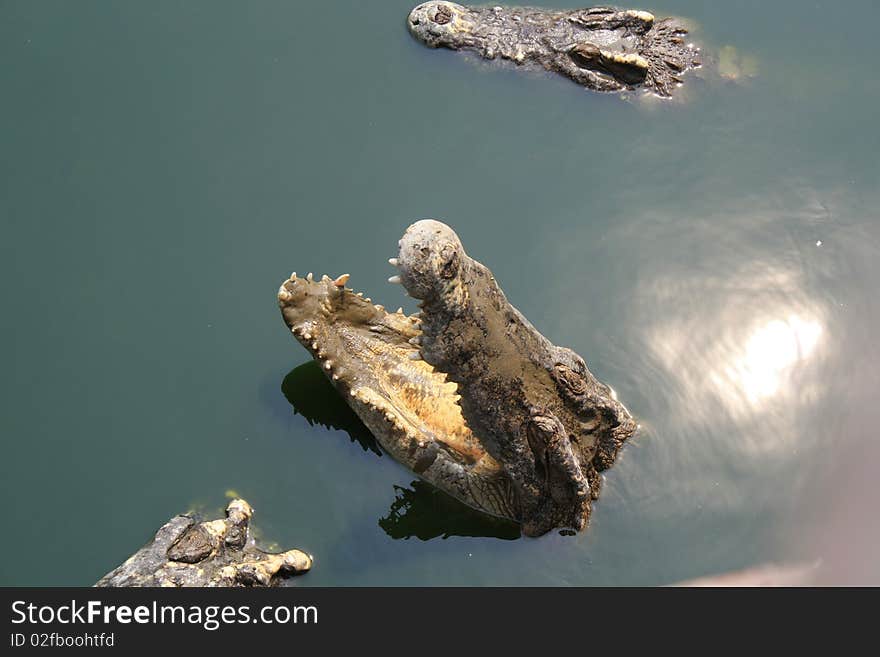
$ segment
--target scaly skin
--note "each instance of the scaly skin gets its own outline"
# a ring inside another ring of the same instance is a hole
[[[178,515],[161,527],[152,540],[118,567],[100,579],[94,586],[101,587],[214,587],[274,586],[284,577],[310,570],[313,557],[295,548],[282,553],[268,553],[257,548],[249,535],[249,523],[254,511],[247,502],[237,498],[227,505],[226,518],[211,521],[199,522],[191,515]]]
[[[580,355],[547,341],[508,301],[489,270],[466,254],[456,234],[447,225],[427,219],[410,226],[400,242],[399,257],[393,261],[401,273],[391,280],[402,283],[411,297],[421,300],[422,335],[417,339],[423,359],[458,385],[464,418],[489,454],[502,464],[513,484],[520,507],[523,530],[527,535],[540,535],[555,527],[585,528],[590,514],[591,500],[598,497],[600,479],[596,473],[611,466],[622,443],[635,431],[636,424],[608,387],[594,379]]]
[[[611,465],[621,444],[635,430],[635,424],[607,387],[593,379],[582,359],[570,350],[554,346],[508,303],[487,268],[467,256],[453,231],[440,222],[422,221],[410,227],[401,241],[399,258],[391,260],[402,272],[391,280],[404,283],[410,295],[422,300],[421,318],[389,312],[345,287],[348,276],[317,281],[292,275],[279,289],[278,300],[286,325],[321,365],[328,377],[391,456],[432,484],[474,508],[519,522],[526,535],[540,535],[555,527],[582,530],[586,525],[601,482],[597,473]]]
[[[681,81],[681,74],[700,65],[698,51],[683,40],[688,31],[682,24],[672,19],[656,20],[649,12],[602,7],[562,11],[528,8],[489,6],[470,7],[443,1],[433,1],[419,5],[411,11],[407,21],[411,34],[430,47],[471,51],[486,59],[505,59],[520,65],[532,65],[563,75],[588,89],[613,92],[640,87],[662,96],[670,96]]]

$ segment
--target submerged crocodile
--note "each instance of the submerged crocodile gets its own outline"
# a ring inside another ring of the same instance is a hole
[[[560,74],[589,89],[614,92],[641,87],[661,96],[669,96],[682,81],[681,74],[700,65],[698,50],[684,40],[688,30],[679,21],[669,18],[658,20],[649,12],[602,7],[560,11],[543,9],[490,6],[469,7],[446,1],[431,1],[418,6],[409,13],[408,26],[413,35],[428,46],[470,51],[486,59],[502,58],[518,65],[532,65]]]
[[[274,586],[287,576],[308,571],[312,565],[312,557],[301,550],[293,549],[280,553],[265,552],[256,547],[248,528],[254,511],[244,499],[234,499],[227,505],[226,518],[201,522],[190,514],[175,516],[159,529],[152,540],[118,567],[105,575],[96,583],[95,587],[211,587]]]
[[[292,276],[282,284],[277,295],[284,320],[296,338],[321,365],[324,372],[385,450],[394,458],[428,482],[474,508],[521,523],[523,533],[534,537],[556,528],[581,531],[588,523],[592,500],[599,498],[600,472],[611,466],[621,445],[636,430],[635,422],[610,389],[594,378],[580,356],[547,340],[509,303],[488,268],[468,256],[451,227],[426,219],[410,226],[399,243],[399,255],[389,261],[400,270],[390,281],[402,283],[409,295],[420,300],[421,313],[410,316],[388,311],[347,287],[348,274],[335,279]]]

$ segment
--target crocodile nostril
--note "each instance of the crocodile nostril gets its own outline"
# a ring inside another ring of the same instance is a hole
[[[438,8],[436,13],[432,19],[436,24],[443,25],[449,23],[452,19],[452,10],[446,6],[442,6]]]
[[[420,22],[418,18],[412,18],[411,21],[412,25],[419,25]]]

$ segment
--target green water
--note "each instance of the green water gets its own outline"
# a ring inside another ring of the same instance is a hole
[[[646,9],[692,18],[709,50],[729,45],[758,61],[758,76],[737,82],[691,77],[685,102],[650,104],[588,93],[563,79],[474,64],[460,54],[427,50],[410,38],[403,22],[413,2],[155,2],[7,0],[0,3],[0,285],[3,299],[2,462],[5,537],[0,551],[0,585],[90,584],[137,549],[166,518],[193,505],[215,513],[231,488],[252,502],[264,538],[316,554],[316,568],[296,584],[659,584],[763,562],[814,558],[807,536],[825,526],[814,509],[847,471],[857,441],[873,439],[877,420],[880,253],[879,77],[872,70],[880,8],[871,0],[844,3],[664,0]],[[554,342],[575,348],[630,408],[643,427],[606,478],[588,533],[511,541],[509,528],[479,521],[432,493],[375,447],[325,390],[280,319],[274,292],[290,271],[353,275],[349,284],[387,305],[414,308],[386,279],[397,239],[411,221],[429,216],[453,225],[471,254],[491,267],[513,303]],[[287,398],[310,398],[315,405],[296,413]],[[308,414],[330,414],[326,427]]]

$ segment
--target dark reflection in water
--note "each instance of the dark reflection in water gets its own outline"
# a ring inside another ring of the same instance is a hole
[[[410,484],[410,488],[394,487],[396,496],[387,516],[379,520],[378,525],[393,539],[405,539],[416,537],[424,541],[439,537],[446,538],[452,536],[485,537],[513,540],[520,537],[519,527],[514,523],[478,512],[425,482],[417,479]],[[366,451],[371,451],[381,456],[381,451],[375,438],[329,382],[315,361],[309,361],[289,371],[281,383],[282,392],[297,414],[301,415],[312,425],[318,424],[327,428],[344,431]]]
[[[485,515],[465,505],[420,479],[410,483],[410,489],[395,486],[396,498],[387,516],[379,520],[379,526],[390,536],[395,539],[415,537],[425,541],[438,537],[447,538],[451,536],[491,537],[508,540],[520,538],[520,530],[516,524],[506,520]]]
[[[353,442],[357,442],[366,451],[371,451],[381,456],[382,452],[370,431],[338,394],[315,361],[311,360],[290,371],[285,377],[281,385],[282,392],[293,408],[295,413],[302,415],[311,425],[318,424],[330,429],[337,429],[347,432]]]

